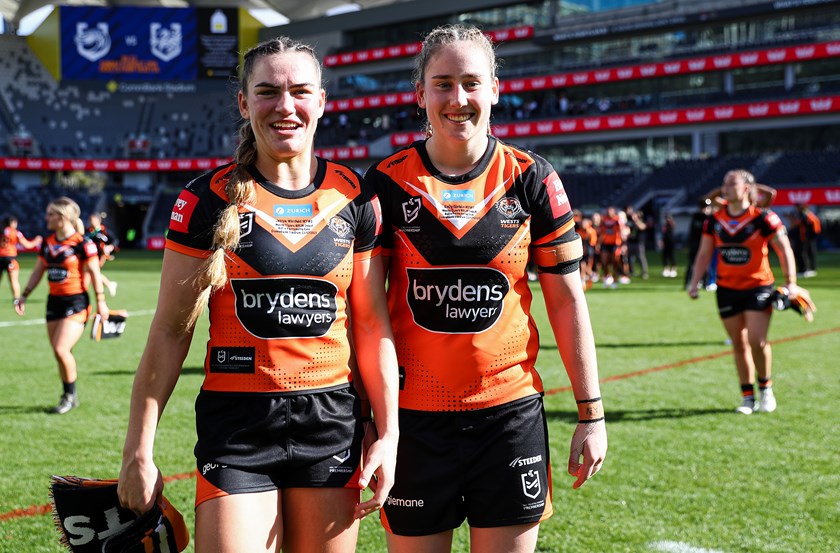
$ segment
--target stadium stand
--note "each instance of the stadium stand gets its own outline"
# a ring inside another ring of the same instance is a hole
[[[444,0],[412,0],[332,17],[298,21],[260,31],[260,39],[284,33],[316,45],[324,59],[329,106],[320,124],[317,147],[329,152],[361,144],[344,160],[362,172],[372,160],[416,139],[423,119],[413,101],[410,58],[423,32],[441,23],[474,22],[498,40],[502,97],[493,115],[494,130],[500,138],[531,148],[557,166],[575,204],[597,208],[608,204],[691,210],[696,196],[717,185],[727,169],[737,166],[752,169],[761,180],[777,186],[836,186],[840,174],[830,145],[840,142],[840,15],[838,0],[771,2],[764,0],[689,2],[683,0],[558,3],[465,0],[456,7]],[[25,133],[32,137],[30,150],[21,155],[76,159],[167,159],[228,157],[234,145],[238,113],[233,103],[230,82],[195,79],[169,88],[106,86],[106,81],[55,81],[20,36],[2,35],[0,39],[0,130],[4,135],[0,154],[13,157],[12,137]],[[167,196],[153,187],[179,186],[197,171],[150,175],[145,189],[128,191],[148,208],[145,229],[152,234],[165,227]],[[100,196],[104,207],[111,210],[129,180],[112,171]],[[19,175],[2,175],[1,185],[21,187]],[[60,178],[34,178],[53,187]]]

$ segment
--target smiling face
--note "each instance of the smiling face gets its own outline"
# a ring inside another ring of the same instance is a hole
[[[243,118],[249,120],[254,132],[259,161],[266,162],[266,158],[276,161],[285,161],[303,154],[308,156],[312,153],[314,137],[318,119],[323,115],[325,107],[325,92],[320,85],[320,72],[314,60],[308,53],[290,51],[277,54],[265,55],[255,61],[251,72],[246,81],[246,88],[239,92],[238,99],[240,112]]]
[[[434,139],[458,142],[484,141],[489,131],[489,122],[492,106],[499,101],[498,80],[492,73],[491,63],[486,52],[477,44],[467,41],[456,41],[439,47],[429,58],[424,71],[423,81],[416,84],[418,104],[425,109]]]

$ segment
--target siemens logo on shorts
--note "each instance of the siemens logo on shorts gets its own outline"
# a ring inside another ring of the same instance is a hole
[[[722,260],[729,265],[745,265],[749,263],[751,258],[751,254],[749,249],[745,247],[735,246],[725,246],[720,248],[720,255]]]
[[[389,496],[386,500],[386,504],[390,506],[398,507],[413,508],[424,508],[424,499],[410,499],[396,498]]]
[[[408,282],[407,299],[416,323],[427,330],[444,333],[477,333],[482,332],[493,326],[500,316],[503,308],[503,301],[510,288],[508,281],[504,274],[494,269],[480,267],[460,267],[456,268],[407,269]]]
[[[236,315],[245,329],[256,337],[264,339],[304,338],[320,337],[326,334],[336,319],[336,299],[338,288],[331,282],[309,278],[264,278],[262,279],[231,279],[231,286],[235,295]]]

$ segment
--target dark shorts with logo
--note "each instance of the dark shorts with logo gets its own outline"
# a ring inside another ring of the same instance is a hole
[[[720,287],[717,288],[716,295],[718,310],[721,318],[726,318],[734,316],[748,310],[753,311],[764,311],[772,307],[771,299],[773,290],[773,285],[768,286],[763,286],[747,290],[738,290]]]
[[[19,265],[16,257],[0,256],[0,274],[7,271],[11,273],[11,272],[19,270]]]
[[[358,489],[363,432],[360,416],[360,401],[353,388],[344,388],[301,394],[250,394],[201,391],[196,401],[196,421],[198,440],[195,449],[198,472],[196,506],[209,499],[234,494],[269,491],[286,488],[343,487]]]
[[[539,522],[551,516],[551,479],[546,420],[541,396],[533,396],[501,406],[473,411],[440,413],[400,410],[400,435],[395,482],[381,516],[383,526],[393,534],[409,536],[430,535],[456,528],[466,519],[472,527],[497,527]]]
[[[48,295],[46,310],[46,321],[53,321],[67,318],[71,318],[85,324],[90,315],[90,300],[86,292],[67,296],[60,296]]]

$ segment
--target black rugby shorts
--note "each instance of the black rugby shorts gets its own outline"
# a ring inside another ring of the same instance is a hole
[[[430,535],[456,528],[466,519],[472,527],[499,527],[539,522],[551,516],[551,477],[546,422],[541,396],[534,396],[496,407],[472,411],[442,413],[400,410],[400,434],[395,482],[381,514],[382,525],[393,534],[409,536]]]

